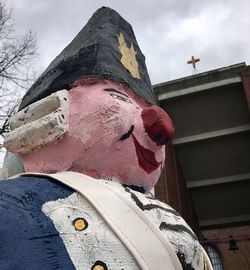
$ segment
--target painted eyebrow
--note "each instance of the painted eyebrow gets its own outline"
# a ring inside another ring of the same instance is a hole
[[[109,92],[119,93],[120,94],[128,98],[129,98],[127,95],[112,88],[108,88],[104,89],[104,91]]]

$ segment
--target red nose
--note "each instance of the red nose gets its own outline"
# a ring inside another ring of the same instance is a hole
[[[174,127],[172,122],[170,118],[166,112],[162,109],[159,107],[155,105],[154,105],[144,109],[141,114],[145,130],[151,139],[158,145],[162,145],[166,144],[170,141],[171,141],[174,135]]]

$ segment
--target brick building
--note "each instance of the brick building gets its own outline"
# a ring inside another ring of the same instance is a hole
[[[250,67],[243,63],[155,85],[154,88],[159,100],[160,106],[166,110],[173,120],[176,130],[176,135],[172,145],[168,146],[166,153],[166,167],[155,190],[157,198],[168,203],[180,212],[196,233],[214,261],[215,269],[236,270],[245,270],[250,269]]]

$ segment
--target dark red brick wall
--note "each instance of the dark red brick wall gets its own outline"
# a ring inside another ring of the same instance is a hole
[[[241,75],[243,84],[244,90],[246,96],[246,100],[248,105],[249,111],[250,113],[250,69],[249,67],[244,71],[243,71]]]
[[[250,226],[237,226],[239,227],[228,228],[209,230],[202,231],[202,233],[207,240],[218,240],[222,242],[215,244],[218,248],[222,258],[224,270],[250,270],[250,240],[247,239],[248,238],[250,239]],[[237,246],[240,248],[234,252],[229,250],[229,243],[230,235],[232,235],[236,240]]]
[[[160,178],[155,188],[156,198],[162,201],[167,203],[181,214],[181,215],[191,227],[199,237],[200,236],[200,232],[195,212],[193,208],[189,193],[186,187],[185,180],[183,175],[177,157],[176,159],[175,149],[173,145],[168,145],[166,148],[166,153],[165,166],[162,173]]]

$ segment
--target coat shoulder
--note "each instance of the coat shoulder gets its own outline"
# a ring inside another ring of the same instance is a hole
[[[73,191],[67,187],[43,177],[17,177],[19,178],[6,180],[0,182],[0,234],[1,252],[4,256],[0,255],[0,268],[4,270],[13,269],[27,270],[38,269],[52,269],[52,266],[58,265],[58,269],[75,269],[70,259],[63,243],[53,223],[41,210],[43,204],[49,201],[64,198],[70,195]],[[49,250],[60,250],[59,254],[50,254]]]
[[[54,181],[45,177],[26,176],[17,177],[17,178],[0,181],[0,204],[11,204],[24,209],[29,209],[35,207],[39,207],[47,201],[60,199],[68,196],[73,193],[72,189],[56,181]]]

